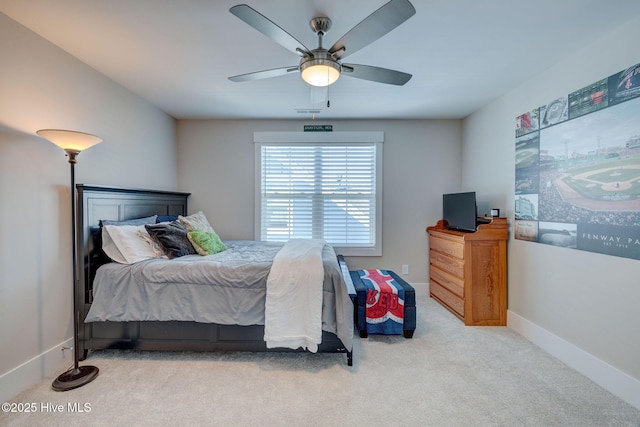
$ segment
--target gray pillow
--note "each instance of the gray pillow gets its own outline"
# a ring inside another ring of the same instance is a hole
[[[158,215],[149,216],[149,217],[133,219],[121,221],[109,220],[101,220],[100,222],[101,226],[110,225],[117,225],[115,226],[124,225],[132,225],[136,226],[150,224],[155,224],[157,219]]]
[[[181,224],[177,221],[167,223],[149,224],[144,224],[147,231],[163,248],[169,258],[174,258],[197,253],[187,236],[188,230]]]

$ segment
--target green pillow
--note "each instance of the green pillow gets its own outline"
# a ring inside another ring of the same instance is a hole
[[[187,234],[188,239],[192,244],[196,251],[201,255],[212,255],[224,251],[228,247],[224,244],[216,233],[204,231],[198,229],[194,229]]]

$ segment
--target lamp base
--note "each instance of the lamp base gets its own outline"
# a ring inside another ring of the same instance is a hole
[[[66,391],[78,388],[94,380],[98,376],[99,370],[96,366],[82,366],[77,368],[73,368],[65,372],[56,378],[52,385],[53,390],[58,391]]]

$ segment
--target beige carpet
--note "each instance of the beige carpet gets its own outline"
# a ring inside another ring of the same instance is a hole
[[[505,327],[467,327],[418,289],[418,325],[414,338],[374,336],[363,340],[356,337],[354,366],[348,368],[344,354],[270,353],[188,353],[119,351],[93,352],[85,363],[99,366],[100,374],[95,381],[79,389],[61,393],[50,390],[51,380],[43,381],[10,401],[37,404],[37,413],[0,414],[0,426],[161,426],[176,425],[203,426],[587,426],[640,426],[640,412],[558,361]],[[51,412],[57,405],[62,405],[62,412]],[[84,412],[68,412],[70,408],[81,408]]]

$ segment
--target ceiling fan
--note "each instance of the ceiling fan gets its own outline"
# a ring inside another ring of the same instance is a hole
[[[319,87],[326,87],[334,83],[342,75],[386,84],[403,85],[411,79],[412,75],[407,73],[368,65],[342,63],[342,59],[368,45],[386,34],[415,14],[415,7],[407,0],[391,0],[378,9],[350,30],[328,49],[322,47],[323,37],[331,26],[331,19],[323,16],[314,17],[310,22],[311,29],[318,35],[318,47],[311,50],[273,22],[246,4],[237,5],[231,8],[230,12],[283,47],[301,56],[299,64],[286,67],[260,71],[228,77],[231,81],[240,82],[276,77],[296,72],[300,73],[303,80],[312,86]]]

